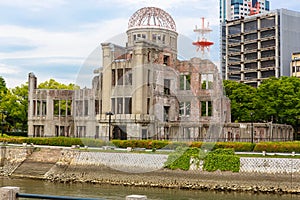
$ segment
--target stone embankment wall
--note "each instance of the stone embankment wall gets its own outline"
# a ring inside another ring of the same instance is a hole
[[[65,165],[67,164],[76,166],[78,165],[83,166],[87,166],[91,165],[96,166],[104,166],[120,171],[137,173],[162,169],[169,155],[151,154],[129,153],[117,153],[95,152],[86,152],[70,150],[64,150],[58,164]],[[246,172],[249,173],[268,173],[272,174],[281,173],[300,173],[300,159],[286,158],[252,158],[240,157],[240,173]],[[203,170],[194,166],[190,166],[192,170]],[[200,167],[204,166],[200,164]]]
[[[52,181],[67,182],[85,182],[115,184],[121,185],[136,186],[174,188],[204,190],[233,191],[265,192],[280,193],[295,193],[300,194],[300,163],[299,159],[263,158],[241,158],[241,167],[239,173],[225,172],[218,171],[214,172],[207,172],[193,166],[190,171],[164,169],[163,167],[168,155],[126,152],[120,153],[83,151],[70,149],[60,151],[61,155],[59,159],[41,178]],[[1,175],[10,175],[26,158],[31,159],[31,153],[33,148],[8,148],[1,149],[2,161],[4,156],[4,166],[1,167]],[[39,162],[47,162],[47,156],[43,156],[46,158]],[[46,151],[35,151],[34,154],[38,154]]]
[[[30,147],[14,147],[0,146],[0,175],[5,176],[10,175],[28,156],[32,154],[34,148]]]

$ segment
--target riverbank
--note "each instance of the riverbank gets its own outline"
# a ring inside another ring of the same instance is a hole
[[[145,173],[129,173],[120,171],[104,166],[89,166],[88,168],[85,166],[65,166],[57,165],[51,169],[52,172],[48,173],[45,179],[50,181],[67,183],[72,182],[87,182],[96,184],[107,184],[129,186],[147,187],[170,188],[194,190],[215,191],[225,191],[229,192],[233,191],[238,192],[268,193],[281,194],[300,194],[300,175],[293,175],[293,176],[284,174],[280,175],[248,173],[241,173],[223,172],[219,171],[215,172],[207,172],[174,170],[162,169]]]
[[[70,183],[77,182],[83,182],[97,184],[104,184],[145,187],[164,188],[171,188],[193,190],[236,192],[266,193],[283,194],[300,194],[300,174],[298,171],[297,159],[290,160],[292,165],[286,165],[286,172],[275,173],[271,171],[265,173],[271,166],[278,165],[281,163],[290,164],[281,159],[277,160],[272,159],[270,163],[265,160],[258,159],[260,165],[256,165],[256,169],[265,168],[264,173],[243,171],[237,173],[216,171],[217,172],[208,172],[194,168],[188,171],[163,169],[163,163],[167,160],[167,155],[151,154],[133,153],[90,152],[88,151],[65,149],[42,149],[33,151],[22,150],[23,156],[17,159],[13,156],[15,152],[20,152],[21,150],[6,149],[6,156],[2,175],[21,178],[32,178],[56,182]],[[243,161],[244,169],[253,170],[253,159],[250,166],[246,167],[247,163]],[[9,166],[16,166],[15,169]]]

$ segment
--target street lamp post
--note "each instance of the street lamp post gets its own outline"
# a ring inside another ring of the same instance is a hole
[[[252,112],[250,113],[251,119],[251,143],[254,143],[254,133],[253,120],[253,113]]]
[[[108,123],[109,127],[108,136],[110,142],[111,138],[111,116],[114,115],[110,110],[109,112],[105,112],[107,113],[105,114],[109,116],[109,120]]]

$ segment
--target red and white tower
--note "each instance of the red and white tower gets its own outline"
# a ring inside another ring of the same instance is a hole
[[[198,36],[196,41],[192,43],[193,45],[197,46],[197,51],[201,50],[201,57],[204,57],[206,53],[206,51],[209,52],[210,48],[214,43],[208,40],[207,38],[209,33],[212,32],[212,29],[209,28],[209,24],[208,22],[206,28],[204,23],[205,19],[206,18],[202,17],[202,24],[201,28],[197,28],[197,24],[194,30],[194,32],[196,32]]]

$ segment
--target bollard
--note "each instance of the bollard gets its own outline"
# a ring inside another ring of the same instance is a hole
[[[0,194],[1,200],[17,200],[17,194],[19,191],[19,187],[1,187],[0,190]]]
[[[143,195],[128,195],[127,197],[126,195],[126,200],[147,200],[147,196]]]

